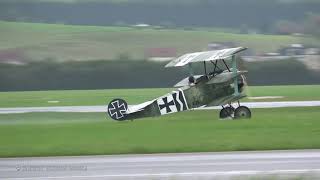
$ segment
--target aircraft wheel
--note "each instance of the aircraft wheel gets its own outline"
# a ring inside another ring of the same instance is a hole
[[[220,114],[220,118],[223,119],[225,118],[232,117],[232,115],[233,115],[235,110],[234,109],[233,107],[226,107],[222,109],[221,108]]]
[[[236,108],[234,116],[236,119],[247,119],[251,118],[251,112],[249,108],[245,106],[238,106],[240,107]]]

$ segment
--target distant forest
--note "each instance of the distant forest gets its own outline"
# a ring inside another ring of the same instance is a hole
[[[288,3],[288,1],[264,0],[212,0],[186,1],[187,3],[170,3],[163,1],[167,3],[154,3],[160,1],[138,1],[119,3],[115,1],[80,1],[77,3],[67,3],[63,1],[12,1],[2,0],[0,3],[0,19],[8,21],[42,22],[45,23],[58,23],[80,25],[130,25],[139,23],[143,23],[174,28],[177,27],[218,27],[242,29],[248,28],[256,30],[261,33],[271,33],[276,23],[282,20],[297,22],[302,21],[308,13],[319,13],[320,9],[320,2],[316,1],[303,1],[292,3]]]
[[[62,63],[41,61],[43,62],[36,62],[24,65],[0,64],[0,91],[14,91],[37,90],[81,89],[99,89],[122,88],[146,88],[171,87],[182,79],[188,76],[188,72],[187,68],[164,68],[165,63],[158,63],[147,61],[122,61],[116,60],[114,61],[98,61],[76,62],[66,62]],[[302,63],[291,59],[278,61],[268,62],[243,62],[239,67],[250,72],[246,75],[249,85],[291,85],[320,84],[320,73],[316,71],[311,71],[305,67]],[[194,74],[203,74],[203,68],[201,62],[200,64],[194,64]]]

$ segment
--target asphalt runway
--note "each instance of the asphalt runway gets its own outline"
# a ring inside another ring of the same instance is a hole
[[[277,177],[282,179],[286,177],[307,177],[312,179],[316,179],[320,178],[320,150],[289,150],[287,151],[256,151],[205,153],[158,154],[142,155],[114,155],[94,156],[50,157],[5,158],[0,158],[0,179],[140,179],[231,179],[246,179],[249,177]]]
[[[26,107],[4,108],[0,108],[0,114],[22,113],[39,112],[106,112],[107,110],[107,105],[103,106],[63,106],[41,107]],[[292,107],[303,107],[320,106],[320,101],[284,101],[280,102],[244,102],[240,104],[246,106],[250,108],[271,108]],[[210,109],[221,109],[221,107],[207,107],[203,108],[197,108],[197,110]]]

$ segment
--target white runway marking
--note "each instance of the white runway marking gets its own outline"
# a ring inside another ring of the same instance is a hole
[[[284,98],[284,96],[259,96],[255,97],[249,97],[247,98],[253,100],[266,99],[275,99]]]
[[[246,175],[255,175],[286,174],[295,174],[320,172],[320,169],[301,169],[299,170],[290,169],[286,170],[282,170],[260,171],[231,171],[209,172],[201,172],[173,173],[162,173],[130,174],[124,174],[102,175],[98,175],[76,176],[63,176],[47,177],[43,177],[21,178],[9,178],[12,180],[18,180],[25,179],[23,180],[46,179],[69,179],[90,178],[110,178],[114,177],[131,178],[140,179],[138,178],[146,177],[150,178],[155,177],[159,178],[160,177],[164,177],[162,178],[169,177],[175,177],[179,176],[186,177],[196,177],[207,176],[211,177],[218,176],[225,176]]]
[[[50,101],[46,101],[49,103],[59,103],[61,101],[52,100]]]
[[[62,106],[40,107],[26,107],[4,108],[0,108],[0,114],[22,113],[39,112],[107,112],[107,105],[102,105],[104,106]],[[281,102],[244,102],[240,104],[246,106],[250,108],[272,108],[293,107],[305,107],[320,106],[320,101],[285,101]],[[210,107],[198,108],[195,110],[212,109],[221,109],[221,107]]]

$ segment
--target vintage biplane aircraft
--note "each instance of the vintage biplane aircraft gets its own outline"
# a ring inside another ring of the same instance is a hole
[[[202,107],[221,106],[220,118],[251,118],[251,112],[249,108],[245,106],[241,106],[239,100],[247,95],[244,94],[245,76],[246,71],[239,71],[237,68],[236,54],[247,49],[244,47],[239,47],[235,48],[232,48],[220,50],[190,53],[174,59],[164,67],[179,67],[187,65],[189,66],[190,76],[177,83],[174,87],[178,87],[178,89],[158,98],[136,105],[128,105],[123,99],[115,99],[110,102],[108,106],[107,112],[112,119],[120,121],[125,120],[131,120],[140,118],[158,116],[192,109]],[[198,62],[202,62],[204,67],[204,74],[200,75],[193,75],[192,70],[192,63],[196,63]],[[208,72],[207,67],[207,63],[213,63],[213,68],[212,72]],[[231,60],[231,68],[228,67],[226,60]],[[233,106],[232,102],[237,102],[237,108]],[[222,63],[225,68],[221,68]],[[220,68],[218,65],[220,62]]]

